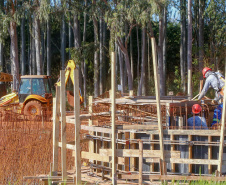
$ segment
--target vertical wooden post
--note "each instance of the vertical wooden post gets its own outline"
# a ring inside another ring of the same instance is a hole
[[[166,103],[166,126],[168,126],[169,128],[170,124],[170,103]]]
[[[62,175],[62,180],[66,180],[67,178],[66,160],[66,109],[65,92],[65,71],[63,70],[61,70],[60,73],[61,86],[60,87],[60,99],[61,117],[61,140],[62,144],[61,153],[61,157]]]
[[[151,163],[150,166],[150,172],[154,172],[154,163]],[[150,134],[150,138],[152,142],[154,139],[154,134]],[[154,144],[152,144],[154,143],[150,144],[150,150],[154,150]]]
[[[223,156],[224,142],[225,126],[225,120],[226,122],[225,118],[226,112],[225,114],[226,104],[226,88],[224,88],[224,95],[223,106],[223,110],[221,122],[221,127],[220,142],[219,151],[219,155],[218,170],[220,176],[222,172],[222,164]],[[225,66],[225,76],[226,74],[226,64]]]
[[[78,69],[75,69],[74,72],[74,105],[75,127],[75,159],[76,177],[76,185],[80,185],[81,183],[81,161],[80,144],[80,131],[81,127],[80,122],[80,104],[79,87],[79,80]]]
[[[132,157],[134,158],[130,158],[130,171],[136,171],[135,168],[136,162],[136,158]],[[136,135],[134,132],[130,132],[130,137],[131,141],[133,139],[135,139]],[[136,149],[136,145],[137,144],[134,143],[130,144],[131,149]]]
[[[208,159],[211,160],[212,158],[212,147],[210,144],[208,147]],[[208,173],[211,174],[212,174],[212,165],[209,164],[208,167]],[[212,136],[208,136],[208,141],[209,143],[212,142]]]
[[[154,74],[155,82],[155,87],[156,97],[157,107],[158,125],[159,132],[160,148],[161,164],[163,164],[159,167],[162,168],[162,171],[165,176],[166,172],[166,165],[164,153],[163,133],[162,120],[161,112],[160,97],[160,88],[159,86],[160,82],[158,76],[157,58],[156,51],[156,46],[155,39],[153,36],[151,39],[152,43],[152,47],[153,63]]]
[[[143,164],[143,141],[141,140],[139,140],[139,185],[142,185],[143,178],[142,178]]]
[[[112,109],[111,107],[112,115],[111,119],[112,121],[112,184],[115,185],[117,184],[116,163],[116,142],[115,125],[115,111],[116,107],[115,102],[115,89],[116,91],[115,82],[115,66],[116,68],[115,61],[115,54],[116,53],[112,52],[111,57],[111,85],[112,97],[111,95]]]
[[[188,150],[189,154],[188,158],[191,159],[192,159],[192,145],[189,145],[189,146]],[[191,173],[192,173],[192,164],[188,164],[188,172]],[[188,135],[188,141],[192,141],[192,135]]]
[[[178,122],[180,123],[178,124],[179,126],[180,131],[182,128],[183,130],[183,117],[179,116],[178,118],[179,118]]]
[[[125,171],[130,171],[129,167],[130,165],[129,157],[125,157]],[[129,140],[130,138],[130,132],[125,132],[125,140]],[[129,149],[129,144],[128,142],[125,146],[125,149]]]
[[[175,172],[175,163],[171,163],[171,172]],[[171,152],[174,151],[175,151],[175,145],[173,144],[171,144]],[[173,141],[175,140],[173,139],[175,139],[173,134],[171,135],[170,136],[170,140]]]
[[[60,108],[60,87],[58,86],[56,86],[56,96],[57,97],[53,98],[53,165],[52,169],[53,171],[53,175],[57,175],[58,165],[58,150],[59,134],[59,128],[60,120],[59,122]]]
[[[93,100],[93,96],[89,96],[89,114],[91,114],[91,119],[89,119],[89,126],[92,126],[93,124],[92,118],[92,114],[93,110],[92,111]],[[95,141],[91,140],[89,142],[89,151],[90,153],[94,153],[94,142]],[[90,130],[89,134],[92,135],[95,133],[91,131]],[[90,160],[90,162],[93,162],[93,160]]]

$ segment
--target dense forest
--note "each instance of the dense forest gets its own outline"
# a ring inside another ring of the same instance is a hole
[[[80,87],[84,96],[92,95],[96,97],[110,89],[110,54],[113,50],[116,54],[116,79],[122,93],[127,93],[132,89],[137,96],[154,95],[154,87],[151,44],[150,39],[154,36],[157,44],[158,70],[160,81],[160,92],[162,96],[167,95],[170,90],[175,94],[179,92],[192,97],[199,93],[200,83],[203,79],[201,71],[206,65],[214,70],[224,70],[226,59],[226,0],[102,0],[0,0],[0,71],[13,74],[14,78],[13,89],[17,89],[20,75],[33,74],[46,74],[52,77],[53,85],[56,81],[61,69],[65,69],[68,60],[73,59],[76,63],[80,73]]]

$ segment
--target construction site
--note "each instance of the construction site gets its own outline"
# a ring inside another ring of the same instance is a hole
[[[226,180],[226,162],[224,145],[225,129],[225,106],[224,104],[221,122],[211,127],[213,115],[217,105],[213,105],[209,99],[200,101],[190,100],[184,96],[170,96],[160,97],[157,71],[154,75],[155,81],[156,96],[135,97],[132,90],[126,96],[116,92],[114,53],[112,53],[111,73],[111,90],[97,98],[89,97],[88,109],[80,111],[81,96],[78,84],[78,69],[73,70],[74,97],[69,104],[73,104],[74,111],[66,112],[66,92],[65,83],[69,80],[65,78],[65,71],[60,71],[60,85],[56,87],[56,94],[52,101],[53,109],[51,115],[47,108],[38,115],[32,115],[32,107],[29,114],[15,113],[15,104],[1,110],[1,123],[0,128],[1,138],[0,142],[2,163],[1,174],[12,171],[11,175],[0,179],[3,184],[13,181],[15,177],[24,176],[17,182],[25,184],[139,184],[186,183],[203,180],[217,182]],[[201,116],[206,119],[207,127],[189,126],[187,119],[193,116],[192,109],[193,104],[198,104],[202,107]],[[154,62],[155,72],[158,66]],[[12,153],[17,150],[17,154]]]

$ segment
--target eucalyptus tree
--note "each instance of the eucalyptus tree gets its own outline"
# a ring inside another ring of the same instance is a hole
[[[62,17],[61,22],[61,50],[60,48],[61,52],[61,69],[64,70],[65,68],[65,63],[66,55],[65,57],[66,53],[65,55],[66,43],[66,29],[65,16],[65,12],[64,7],[65,9],[66,4],[65,0],[61,0],[62,15],[60,16]]]
[[[3,59],[3,41],[2,34],[0,31],[0,71],[3,71],[3,64],[4,66]],[[4,2],[3,0],[0,2],[0,10],[1,14],[3,14]],[[1,26],[0,26],[1,29],[3,27]]]
[[[188,76],[188,96],[190,100],[192,97],[192,0],[188,0],[188,41],[187,45],[188,43],[187,54],[187,60]]]
[[[26,40],[25,39],[25,16],[24,18],[25,14],[25,13],[22,14],[21,23],[21,58],[20,63],[21,61],[21,74],[24,75],[25,75],[25,68],[26,60],[25,49],[26,51],[25,44]],[[24,0],[20,3],[23,5]]]
[[[186,89],[186,85],[185,81],[186,81],[185,75],[186,53],[186,21],[186,0],[180,0],[180,24],[181,30],[180,47],[180,66],[181,82],[181,86],[184,93],[185,93]]]
[[[210,60],[205,62],[210,65],[214,66],[215,70],[222,69],[222,68],[225,64],[225,55],[226,55],[225,51],[226,45],[225,47],[226,39],[226,33],[225,35],[226,29],[226,1],[224,0],[210,0],[212,1],[207,1],[206,6],[206,8],[204,14],[205,21],[205,25],[208,24],[208,30],[207,28],[208,36],[208,43],[205,43],[208,49],[207,56],[209,55]],[[205,40],[207,40],[206,37]]]
[[[199,35],[198,39],[199,47],[199,68],[200,74],[199,79],[202,80],[203,80],[203,76],[201,72],[203,68],[204,64],[202,63],[204,63],[203,58],[204,60],[204,13],[205,1],[203,0],[199,0],[199,32],[198,36]],[[201,91],[203,89],[200,89],[200,93]]]
[[[87,85],[86,81],[87,75],[87,69],[86,58],[84,57],[82,68],[83,68],[83,80],[84,84],[83,86],[84,102],[84,106],[85,108],[87,103],[86,101]],[[87,14],[86,10],[87,6],[87,0],[85,0],[85,4],[84,19],[84,23],[83,27],[84,25],[83,32],[83,43],[87,42],[86,41],[87,24]]]
[[[133,28],[138,25],[144,28],[147,23],[152,19],[153,14],[159,14],[160,6],[164,6],[165,2],[165,0],[158,1],[156,0],[127,0],[123,1],[113,1],[115,2],[110,1],[109,3],[108,10],[106,13],[107,20],[109,28],[117,42],[117,43],[121,50],[124,56],[126,65],[126,69],[128,77],[128,89],[131,90],[133,89],[133,82],[132,78],[131,69],[130,58],[128,52],[128,42]],[[124,25],[124,24],[128,24],[129,30],[127,35],[124,29],[123,31]],[[125,40],[121,39],[125,36]],[[140,84],[145,85],[143,82]]]
[[[47,26],[46,32],[47,30],[47,41],[46,45],[48,46],[46,46],[47,52],[46,50],[47,54],[47,75],[50,76],[51,74],[51,29],[50,18],[50,14],[48,13],[47,21],[46,28]],[[50,11],[50,0],[47,0],[47,4],[49,8],[49,13]]]
[[[12,90],[17,90],[17,89],[19,82],[19,65],[18,48],[17,27],[18,21],[19,23],[19,18],[21,14],[21,9],[22,7],[17,5],[16,1],[6,1],[4,5],[5,5],[4,8],[5,12],[1,11],[1,20],[2,20],[0,24],[1,29],[0,34],[2,38],[6,35],[9,34],[10,36],[10,50],[11,68],[11,72],[13,76],[13,83]],[[8,34],[7,32],[8,30]]]

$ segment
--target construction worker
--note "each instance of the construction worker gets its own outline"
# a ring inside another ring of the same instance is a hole
[[[202,112],[202,108],[199,104],[195,104],[192,106],[192,110],[193,116],[188,119],[187,122],[188,125],[190,129],[192,129],[194,125],[194,121],[195,123],[195,128],[198,129],[208,129],[207,127],[206,120],[205,118],[200,116],[201,110]]]
[[[219,105],[218,105],[216,109],[214,110],[213,121],[211,124],[211,127],[218,126],[216,125],[220,124],[221,120],[223,107],[223,103]]]
[[[210,87],[212,87],[215,91],[215,97],[214,101],[218,102],[221,98],[223,98],[224,93],[223,90],[225,85],[225,81],[224,77],[221,73],[217,72],[213,72],[210,68],[206,67],[202,70],[203,77],[206,78],[205,84],[198,98],[198,100],[201,100],[205,95]]]

